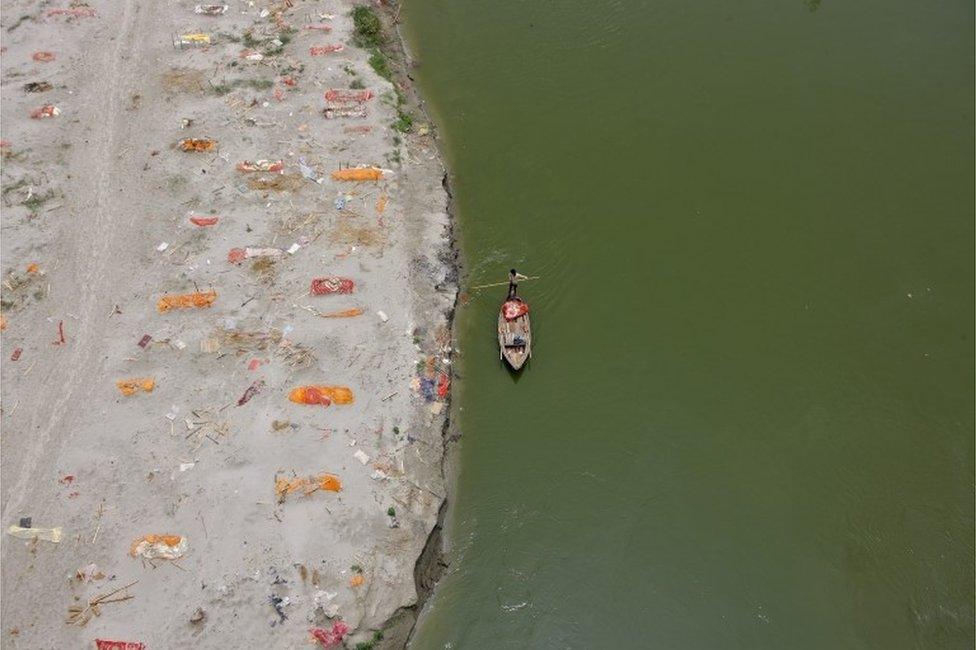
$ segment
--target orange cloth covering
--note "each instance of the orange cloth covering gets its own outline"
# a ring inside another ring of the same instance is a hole
[[[363,168],[350,168],[342,169],[332,172],[331,176],[334,180],[351,181],[377,181],[383,179],[383,172],[380,168],[372,167],[367,167]]]
[[[196,292],[185,294],[170,294],[162,296],[157,303],[157,309],[160,313],[164,313],[172,309],[193,308],[206,308],[210,307],[217,297],[216,291],[210,291],[208,292]]]
[[[353,393],[348,387],[336,386],[314,385],[298,386],[289,392],[289,400],[296,403],[303,404],[317,404],[328,405],[333,402],[337,404],[349,404],[353,402]]]

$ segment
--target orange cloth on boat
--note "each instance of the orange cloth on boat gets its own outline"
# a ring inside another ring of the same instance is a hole
[[[513,320],[529,312],[529,307],[527,303],[516,300],[509,300],[504,303],[502,307],[502,312],[506,320]]]

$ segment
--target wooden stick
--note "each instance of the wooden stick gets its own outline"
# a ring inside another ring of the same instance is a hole
[[[481,285],[467,288],[470,290],[474,290],[492,287],[506,285],[510,282],[506,281]],[[528,277],[522,278],[518,281],[526,281],[531,280],[540,279],[540,276],[530,276]]]

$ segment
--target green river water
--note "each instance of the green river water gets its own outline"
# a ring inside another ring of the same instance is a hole
[[[543,278],[520,287],[533,309],[535,355],[518,378],[499,366],[494,322],[504,287],[474,293],[458,313],[457,427],[463,434],[451,523],[451,567],[434,593],[412,643],[413,650],[444,648],[973,648],[974,639],[974,126],[973,1],[714,0],[407,0],[403,9],[408,38],[420,64],[415,73],[440,129],[452,175],[468,285],[504,280],[509,266]]]

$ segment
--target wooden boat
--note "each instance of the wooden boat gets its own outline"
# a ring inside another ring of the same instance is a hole
[[[503,302],[498,314],[498,336],[500,351],[500,358],[506,361],[516,371],[520,370],[525,363],[531,356],[531,333],[528,306],[520,297],[516,296]],[[522,313],[513,319],[506,318],[506,306],[510,303],[517,303],[516,307],[523,306]]]

